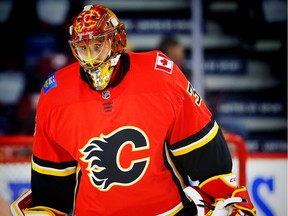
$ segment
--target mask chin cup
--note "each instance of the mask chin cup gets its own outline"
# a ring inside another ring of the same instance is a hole
[[[91,87],[95,90],[99,91],[103,90],[107,87],[109,83],[113,72],[115,67],[117,64],[120,58],[120,54],[119,54],[112,58],[105,64],[103,64],[99,67],[93,70],[85,70],[85,71],[88,75]]]

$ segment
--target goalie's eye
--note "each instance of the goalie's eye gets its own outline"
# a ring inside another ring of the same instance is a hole
[[[87,47],[85,46],[79,46],[78,49],[80,51],[86,51],[87,49]]]
[[[92,46],[91,44],[91,49],[95,50],[93,51],[97,51],[101,50],[102,46],[103,48],[103,44],[93,44]]]

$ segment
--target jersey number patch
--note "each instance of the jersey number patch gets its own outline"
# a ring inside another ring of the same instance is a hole
[[[188,82],[187,92],[192,96],[192,94],[195,98],[195,102],[199,107],[201,104],[202,99],[201,97],[197,91],[195,90],[190,82]]]

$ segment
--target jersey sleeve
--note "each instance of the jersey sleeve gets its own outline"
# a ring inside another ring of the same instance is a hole
[[[212,114],[201,97],[191,83],[179,72],[175,77],[174,88],[175,86],[175,100],[173,104],[175,112],[175,119],[172,126],[169,139],[170,149],[174,157],[179,170],[182,175],[189,176],[194,181],[199,181],[201,182],[213,176],[221,174],[230,173],[232,168],[232,161],[228,147],[223,135],[220,127],[214,119]],[[179,70],[176,66],[176,71]]]
[[[50,106],[49,95],[45,96],[42,90],[37,108],[36,115],[36,122],[34,138],[32,164],[31,187],[33,197],[33,206],[46,206],[64,212],[69,213],[73,206],[74,192],[76,176],[76,169],[77,163],[61,146],[56,143],[50,134],[53,124],[57,124],[57,111]]]

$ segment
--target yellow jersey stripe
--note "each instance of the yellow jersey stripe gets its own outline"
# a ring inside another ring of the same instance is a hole
[[[179,182],[180,183],[182,188],[185,188],[186,186],[182,177],[179,173],[176,167],[175,166],[175,165],[170,157],[170,155],[169,155],[167,146],[165,144],[165,152],[167,160],[167,161],[172,169],[174,174],[177,178]]]
[[[158,215],[156,216],[173,216],[181,210],[183,209],[183,205],[182,202],[177,205],[172,209],[168,211]]]
[[[219,127],[217,123],[215,122],[211,130],[203,137],[201,139],[194,142],[188,145],[181,148],[176,149],[172,150],[173,155],[176,156],[183,155],[196,149],[201,147],[205,145],[213,139],[216,135],[218,131]]]
[[[68,167],[64,169],[57,169],[45,167],[41,166],[37,164],[32,161],[32,169],[37,172],[41,174],[43,174],[55,176],[67,176],[75,173],[76,171],[76,167]]]

